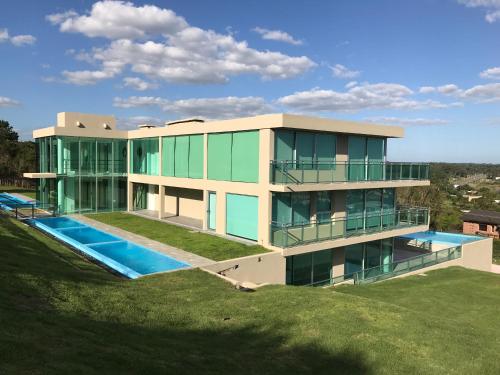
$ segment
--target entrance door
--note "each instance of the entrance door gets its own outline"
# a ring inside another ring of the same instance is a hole
[[[214,192],[209,192],[208,195],[208,229],[213,230],[217,229],[216,228],[216,193]]]

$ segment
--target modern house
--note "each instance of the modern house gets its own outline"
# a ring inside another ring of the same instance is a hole
[[[483,210],[471,210],[471,211],[463,215],[463,233],[476,235],[477,234],[494,238],[499,239],[500,237],[500,212]]]
[[[215,234],[254,242],[274,251],[276,281],[292,284],[310,284],[335,275],[341,275],[392,262],[395,237],[428,229],[429,210],[421,207],[397,207],[396,202],[397,188],[429,185],[429,164],[407,162],[397,163],[387,161],[387,139],[403,137],[403,128],[284,114],[275,114],[210,122],[194,119],[168,123],[165,127],[145,126],[130,131],[118,130],[114,117],[65,112],[58,114],[56,126],[35,130],[33,134],[38,146],[39,172],[24,175],[38,179],[37,198],[43,204],[53,204],[61,214],[124,210],[135,211],[160,219],[197,228]]]

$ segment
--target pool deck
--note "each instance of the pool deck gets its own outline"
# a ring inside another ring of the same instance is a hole
[[[26,201],[34,201],[34,199],[19,193],[15,193],[7,192],[9,194],[16,197]]]
[[[167,245],[133,233],[103,223],[89,218],[82,215],[75,214],[67,216],[105,232],[122,238],[140,245],[154,250],[181,261],[188,263],[193,267],[202,267],[216,263],[216,261]]]

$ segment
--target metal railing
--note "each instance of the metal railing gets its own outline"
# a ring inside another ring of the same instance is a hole
[[[337,285],[341,283],[348,282],[356,284],[365,284],[392,278],[400,275],[429,267],[438,264],[456,259],[461,258],[462,254],[462,246],[456,246],[445,249],[420,255],[402,260],[369,268],[359,271],[327,279],[309,284],[309,286],[320,286]]]
[[[60,174],[69,175],[109,175],[107,174],[123,175],[127,175],[127,160],[96,160],[85,162],[86,161],[70,160],[66,159],[63,160],[62,169]]]
[[[348,162],[302,161],[292,161],[288,160],[280,161],[272,160],[270,163],[270,181],[275,184],[329,183],[338,182],[383,181],[402,180],[429,180],[429,163],[423,163],[381,162]]]
[[[326,220],[315,220],[310,222],[298,224],[287,224],[272,222],[270,226],[271,243],[275,246],[285,248],[316,242],[369,234],[406,227],[422,225],[428,225],[429,221],[429,208],[402,208],[394,210],[378,212],[374,214],[358,215]]]
[[[25,203],[21,203],[13,201],[13,202],[4,203],[0,204],[0,209],[17,219],[27,219],[39,217],[54,216],[58,215],[59,211],[57,205],[53,204],[42,204],[39,202],[34,201]]]

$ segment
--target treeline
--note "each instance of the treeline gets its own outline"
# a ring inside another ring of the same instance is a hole
[[[20,141],[18,133],[13,128],[8,121],[0,120],[0,179],[9,179],[13,181],[17,181],[21,179],[24,172],[36,172],[36,166],[35,143],[31,141]]]

